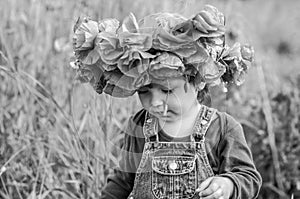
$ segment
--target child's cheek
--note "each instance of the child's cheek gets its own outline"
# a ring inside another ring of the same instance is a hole
[[[139,99],[142,105],[146,110],[149,109],[150,105],[149,97],[147,97],[147,94],[139,94]]]
[[[168,106],[168,111],[173,113],[174,114],[178,114],[179,111],[180,113],[180,105],[179,105],[177,100],[168,100],[167,104]]]

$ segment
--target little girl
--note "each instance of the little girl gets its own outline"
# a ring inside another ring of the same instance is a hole
[[[187,19],[180,15],[167,13],[159,13],[147,16],[138,22],[132,13],[121,24],[115,19],[107,19],[97,22],[91,20],[87,18],[78,21],[75,26],[74,47],[76,61],[71,64],[78,70],[78,80],[91,83],[95,90],[99,93],[103,92],[115,97],[128,97],[137,92],[143,109],[130,118],[125,134],[125,141],[119,166],[108,179],[107,184],[103,189],[101,198],[119,199],[123,198],[152,199],[156,198],[160,199],[211,198],[226,199],[231,198],[248,199],[257,197],[261,184],[261,178],[254,165],[251,153],[246,143],[241,125],[229,115],[206,106],[201,103],[208,86],[222,84],[235,83],[240,85],[253,57],[253,49],[247,45],[236,44],[229,48],[225,43],[225,37],[224,16],[215,7],[208,5],[192,18]]]

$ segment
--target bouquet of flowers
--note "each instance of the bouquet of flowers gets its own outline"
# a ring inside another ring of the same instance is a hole
[[[133,95],[137,89],[150,83],[154,79],[162,79],[182,76],[187,75],[195,77],[196,86],[200,89],[207,85],[214,85],[232,82],[238,85],[242,84],[244,80],[244,75],[253,59],[254,51],[251,46],[237,43],[230,47],[225,44],[225,24],[224,15],[211,5],[206,5],[203,10],[191,18],[188,19],[178,14],[170,13],[158,13],[147,16],[138,21],[132,13],[120,23],[117,19],[105,19],[97,22],[87,17],[79,18],[74,27],[73,45],[75,61],[71,62],[71,66],[77,70],[77,79],[83,82],[89,82],[98,93],[103,92],[116,97],[125,97]]]

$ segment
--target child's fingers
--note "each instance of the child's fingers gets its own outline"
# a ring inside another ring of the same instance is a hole
[[[223,194],[223,192],[221,188],[218,189],[214,192],[211,194],[207,196],[201,196],[200,195],[201,199],[224,199]]]
[[[195,190],[197,191],[195,192],[200,192],[206,189],[210,184],[213,179],[213,177],[210,177],[208,178],[200,184],[199,188]]]
[[[221,197],[223,194],[223,192],[220,186],[217,184],[213,182],[208,186],[208,187],[199,193],[199,196],[204,199],[217,198]]]

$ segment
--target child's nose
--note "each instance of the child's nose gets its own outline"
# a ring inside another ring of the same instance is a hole
[[[164,104],[164,100],[163,97],[159,91],[155,90],[152,91],[151,102],[150,101],[151,105],[151,106],[155,107],[160,106]]]

